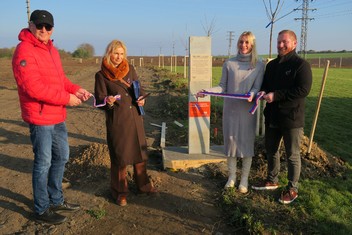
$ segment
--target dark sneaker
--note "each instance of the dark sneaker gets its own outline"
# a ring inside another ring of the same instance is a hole
[[[69,203],[65,201],[64,200],[63,204],[56,206],[52,206],[51,209],[52,210],[56,212],[57,211],[75,211],[80,209],[80,205],[76,204]]]
[[[252,189],[257,190],[273,190],[278,188],[279,186],[279,184],[278,183],[274,183],[269,181],[263,181],[256,185],[252,185]]]
[[[287,189],[283,191],[280,198],[279,197],[279,202],[283,204],[289,204],[295,200],[298,196],[298,193],[292,189],[287,190]]]
[[[35,216],[35,220],[39,222],[44,222],[50,224],[60,224],[66,221],[66,216],[61,215],[53,211],[49,208],[44,213],[40,215],[36,213]]]

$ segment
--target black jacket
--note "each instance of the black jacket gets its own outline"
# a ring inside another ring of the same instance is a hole
[[[271,124],[278,127],[288,129],[304,127],[305,99],[308,95],[310,91],[312,83],[312,73],[310,65],[307,61],[299,57],[294,50],[284,56],[279,56],[267,64],[262,86],[262,90],[267,93],[274,92],[274,102],[270,103],[267,103],[264,112],[266,124]]]

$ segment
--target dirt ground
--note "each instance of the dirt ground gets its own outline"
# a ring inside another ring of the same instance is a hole
[[[211,164],[186,171],[163,170],[162,165],[162,158],[159,145],[160,141],[160,128],[150,125],[151,122],[159,124],[163,121],[172,126],[173,119],[155,113],[162,99],[159,95],[166,90],[154,85],[162,79],[153,69],[138,68],[138,73],[147,91],[152,93],[146,104],[145,126],[150,156],[148,167],[148,173],[160,193],[156,196],[138,195],[135,190],[130,168],[129,173],[130,180],[129,184],[131,192],[126,207],[121,207],[112,202],[109,191],[109,160],[107,148],[105,144],[105,122],[103,112],[92,107],[92,99],[78,107],[68,108],[68,117],[66,123],[69,131],[70,157],[63,184],[65,198],[70,202],[79,203],[83,209],[76,212],[66,214],[69,221],[57,226],[37,223],[33,219],[33,206],[31,176],[33,156],[28,128],[21,118],[16,86],[12,73],[10,60],[0,59],[0,170],[0,234],[218,234],[239,234],[248,233],[229,223],[226,212],[221,205],[223,186],[226,181],[226,163]],[[313,178],[322,175],[340,176],[344,162],[323,152],[314,143],[311,155],[303,158],[304,170],[301,177]],[[64,67],[67,75],[72,81],[93,92],[95,72],[99,70],[99,65],[92,61],[80,63],[72,60],[64,60]],[[257,180],[265,175],[265,160],[262,142],[258,140],[250,181]],[[186,144],[183,137],[179,137],[166,133],[167,144],[173,145]],[[248,197],[236,198],[240,201],[251,199],[265,204],[265,198],[253,193]],[[306,139],[301,151],[306,151],[308,141]]]

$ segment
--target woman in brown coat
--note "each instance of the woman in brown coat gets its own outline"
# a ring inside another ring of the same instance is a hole
[[[145,99],[143,99],[144,91],[140,90],[140,94],[136,99],[134,91],[134,84],[138,79],[136,72],[133,66],[128,63],[126,54],[127,50],[124,43],[114,39],[107,47],[102,63],[100,71],[95,74],[95,95],[98,105],[105,111],[107,135],[107,141],[111,163],[111,186],[112,196],[119,206],[125,206],[127,203],[126,197],[128,193],[128,186],[126,177],[127,173],[127,165],[133,165],[134,177],[137,187],[140,193],[153,193],[157,192],[150,182],[146,171],[147,149],[143,119],[140,113],[140,107],[144,107]]]

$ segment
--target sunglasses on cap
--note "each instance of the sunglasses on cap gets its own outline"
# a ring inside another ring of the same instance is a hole
[[[41,30],[44,26],[46,30],[47,31],[51,31],[53,27],[51,25],[45,24],[38,24],[37,26],[36,24],[36,29],[39,30]]]

